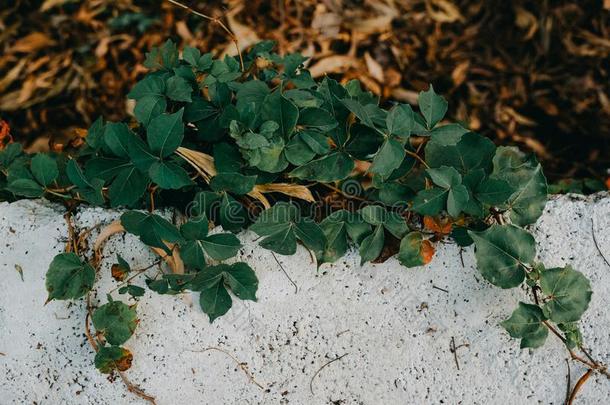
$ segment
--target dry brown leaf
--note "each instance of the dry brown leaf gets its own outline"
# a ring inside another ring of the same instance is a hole
[[[434,217],[428,216],[424,216],[423,221],[424,227],[429,230],[437,234],[444,235],[448,235],[452,230],[452,223],[450,219],[446,217],[444,218]]]
[[[364,57],[369,74],[377,81],[382,84],[384,83],[384,72],[382,66],[372,57],[368,51],[364,55]]]
[[[424,240],[421,247],[420,252],[424,264],[428,264],[432,259],[435,253],[435,249],[433,244],[428,240]]]
[[[456,66],[452,72],[451,76],[455,86],[460,86],[465,80],[467,76],[470,65],[470,61],[464,61],[462,62]]]
[[[309,190],[305,186],[285,183],[273,183],[264,185],[256,185],[252,191],[247,194],[251,197],[261,202],[265,208],[270,208],[270,203],[263,194],[266,193],[276,192],[311,202],[315,201]],[[182,147],[178,147],[176,153],[188,163],[203,177],[205,181],[209,183],[210,179],[217,174],[213,157],[202,152],[197,151]]]
[[[4,75],[0,80],[0,92],[2,92],[6,89],[17,79],[18,79],[21,72],[28,62],[30,60],[23,58]]]
[[[519,28],[523,30],[527,30],[526,34],[524,35],[523,40],[526,41],[532,38],[535,34],[538,29],[539,24],[538,24],[537,19],[533,14],[521,7],[515,7],[515,12],[517,17],[515,23]]]
[[[120,220],[115,220],[101,230],[94,243],[94,256],[93,265],[97,268],[101,261],[102,257],[102,250],[107,240],[114,234],[125,232],[125,229],[122,225]],[[184,274],[184,265],[177,248],[174,244],[164,242],[169,249],[172,250],[172,255],[169,255],[162,249],[154,247],[150,247],[150,249],[163,259],[175,274]]]
[[[417,105],[418,96],[418,92],[412,90],[408,90],[403,88],[396,88],[392,90],[391,95],[393,98],[399,101],[405,102],[412,105]]]
[[[75,0],[45,0],[45,1],[41,6],[39,11],[44,12],[54,7],[63,5],[64,4],[71,2],[75,2]]]
[[[344,72],[350,68],[357,68],[361,65],[357,58],[343,55],[333,55],[320,60],[312,66],[309,69],[312,76],[314,78],[320,77],[328,73],[333,73]]]
[[[260,40],[256,32],[248,26],[238,22],[235,17],[241,10],[241,8],[235,8],[227,17],[229,27],[238,41],[240,51],[244,51],[244,50],[260,41]],[[231,43],[227,45],[222,54],[225,55],[237,55],[235,44]]]
[[[375,11],[377,15],[371,18],[366,18],[356,19],[346,25],[359,33],[368,35],[391,30],[393,19],[399,16],[398,10],[393,5],[391,1],[389,5],[379,1],[374,2],[369,2],[369,4]]]
[[[269,183],[271,184],[256,185],[254,189],[262,193],[270,193],[275,192],[300,199],[305,201],[312,202],[316,202],[313,196],[308,188],[302,185],[293,184],[285,183]]]
[[[34,32],[18,40],[11,48],[11,52],[31,53],[43,48],[51,46],[55,44],[55,42],[45,34],[41,32]]]
[[[456,5],[447,0],[426,0],[426,10],[429,16],[434,20],[438,22],[445,23],[443,22],[449,23],[457,21],[464,21],[464,18]]]

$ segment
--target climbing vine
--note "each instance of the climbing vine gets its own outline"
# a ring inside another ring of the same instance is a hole
[[[315,82],[303,65],[307,59],[299,54],[277,55],[272,42],[261,42],[237,57],[216,58],[193,48],[185,47],[181,54],[171,40],[148,53],[145,65],[150,71],[127,95],[136,102],[130,122],[106,122],[100,117],[89,129],[82,146],[59,153],[26,154],[15,142],[0,152],[0,195],[6,200],[43,197],[65,203],[71,211],[80,204],[125,208],[120,220],[102,231],[93,249],[80,249],[76,242],[50,262],[46,280],[48,300],[72,300],[88,297],[87,336],[96,352],[94,364],[103,373],[123,372],[131,366],[132,355],[124,346],[138,326],[135,303],[146,293],[136,280],[144,276],[147,288],[162,295],[198,291],[200,306],[212,322],[229,311],[234,299],[256,301],[258,279],[248,263],[232,261],[242,246],[235,233],[246,228],[258,234],[260,246],[280,255],[293,255],[299,243],[309,250],[319,266],[339,260],[353,245],[359,252],[362,263],[383,261],[394,254],[404,267],[424,266],[432,259],[436,242],[449,238],[462,247],[474,245],[477,267],[485,280],[503,289],[526,286],[531,292],[531,302],[522,302],[501,325],[526,349],[543,346],[550,332],[559,337],[574,358],[593,370],[608,375],[605,367],[594,360],[584,348],[578,322],[588,306],[592,292],[586,276],[571,267],[548,268],[536,260],[536,243],[525,227],[541,216],[547,200],[547,183],[539,162],[513,147],[496,147],[490,140],[469,130],[463,123],[444,123],[448,103],[431,87],[419,94],[417,112],[408,104],[379,105],[376,97],[362,88],[356,79],[342,85],[329,77]],[[95,286],[104,239],[117,232],[130,232],[160,255],[158,275],[151,276],[143,269],[135,270],[120,255],[110,270],[125,303],[108,294],[106,303],[93,309],[88,296]],[[156,209],[170,207],[181,213],[180,221],[170,221]],[[223,232],[209,232],[219,224]]]

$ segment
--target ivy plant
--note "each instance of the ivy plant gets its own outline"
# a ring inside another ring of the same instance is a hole
[[[186,267],[182,275],[164,271],[152,277],[147,271],[136,271],[120,256],[112,270],[120,291],[130,300],[139,300],[148,289],[161,294],[199,293],[201,308],[212,322],[230,310],[234,299],[256,301],[258,282],[255,271],[245,262],[234,261],[242,245],[234,233],[247,228],[258,235],[258,245],[280,255],[293,255],[299,243],[309,250],[319,265],[335,262],[352,247],[359,251],[362,263],[385,260],[394,254],[405,268],[425,265],[433,258],[435,242],[449,237],[462,247],[474,245],[477,267],[484,279],[501,289],[528,287],[532,301],[520,303],[501,325],[527,349],[542,346],[552,330],[570,349],[583,348],[578,323],[592,298],[588,278],[570,266],[549,269],[537,261],[535,237],[524,227],[537,221],[547,202],[547,183],[537,159],[512,147],[497,147],[490,140],[459,123],[446,123],[447,101],[431,87],[419,94],[418,110],[406,104],[379,105],[379,100],[354,80],[342,84],[328,76],[317,82],[303,66],[306,59],[298,54],[278,55],[272,42],[261,42],[239,56],[218,57],[187,47],[180,51],[171,40],[148,53],[145,65],[151,70],[127,95],[135,101],[134,119],[122,122],[95,121],[89,129],[82,148],[56,153],[28,155],[15,143],[0,152],[0,195],[6,200],[43,197],[64,202],[69,208],[77,204],[122,208],[121,227],[164,256],[179,258]],[[95,364],[101,372],[124,371],[132,362],[131,354],[123,346],[137,327],[136,307],[111,298],[92,313],[97,351]],[[85,253],[62,252],[50,263],[46,284],[50,300],[80,299],[93,289],[98,267]],[[170,207],[188,218],[177,224],[153,210]],[[223,232],[209,232],[216,224],[223,228]],[[146,277],[144,284],[136,282],[138,274]],[[344,191],[356,184],[356,193]],[[589,366],[603,367],[591,360]]]

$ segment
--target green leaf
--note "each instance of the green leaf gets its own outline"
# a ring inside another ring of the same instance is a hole
[[[255,273],[249,265],[243,262],[238,262],[233,264],[227,269],[224,271],[223,276],[225,283],[230,287],[232,292],[239,298],[243,300],[249,300],[256,301],[256,294],[258,287],[258,280]]]
[[[68,299],[76,299],[81,297],[91,290],[95,280],[95,271],[91,265],[87,263],[83,263],[79,257],[74,253],[61,253],[54,257],[46,274],[46,289],[49,294],[47,301],[55,299],[65,300]]]
[[[537,161],[534,156],[528,157],[516,148],[512,147],[498,147],[493,160],[494,167],[492,176],[499,179],[507,181],[515,191],[508,201],[508,208],[509,216],[512,222],[520,226],[524,226],[533,223],[539,218],[543,211],[547,200],[547,183],[540,164]]]
[[[382,225],[378,225],[370,235],[364,238],[360,244],[359,251],[361,258],[361,265],[368,261],[371,261],[377,258],[380,254],[383,248],[385,240],[384,229]]]
[[[299,116],[299,110],[293,102],[284,97],[279,89],[266,96],[261,112],[263,121],[273,121],[279,124],[279,130],[281,135],[287,140],[294,130]]]
[[[133,356],[130,351],[122,347],[112,346],[102,346],[96,354],[94,362],[97,369],[104,374],[111,374],[114,370],[125,371],[131,367]]]
[[[467,188],[463,185],[460,184],[451,188],[448,195],[447,200],[447,211],[451,217],[457,218],[460,213],[466,209],[469,198],[469,194]]]
[[[399,239],[403,237],[407,233],[409,229],[406,223],[404,218],[399,214],[395,212],[388,212],[384,225],[385,229],[391,233],[394,236]]]
[[[370,224],[375,226],[384,224],[387,218],[387,211],[384,207],[377,205],[368,205],[368,206],[361,208],[358,212],[364,221]]]
[[[320,262],[334,262],[347,253],[348,245],[348,237],[354,242],[359,243],[367,235],[371,232],[371,226],[362,219],[360,214],[347,211],[348,210],[339,210],[328,216],[320,225],[323,231],[327,241],[324,253]]]
[[[215,284],[207,288],[201,290],[200,297],[200,305],[204,313],[208,315],[210,322],[212,322],[219,317],[227,313],[232,306],[232,300],[223,283],[219,281]]]
[[[164,96],[145,96],[137,101],[134,110],[134,114],[137,120],[141,123],[146,127],[147,127],[152,119],[160,115],[166,111],[167,106],[167,102]]]
[[[125,159],[129,157],[128,148],[128,144],[129,138],[134,136],[134,135],[125,123],[107,123],[105,127],[104,136],[103,138],[104,142],[110,151],[116,156]]]
[[[97,332],[102,334],[108,343],[115,346],[123,344],[132,336],[137,326],[138,322],[135,306],[129,306],[120,301],[111,301],[95,310],[92,316],[92,321]]]
[[[166,93],[167,97],[174,101],[185,102],[192,102],[191,95],[193,90],[189,82],[183,78],[179,76],[173,76],[168,79],[166,83]]]
[[[186,240],[200,240],[204,238],[208,235],[209,226],[208,219],[205,214],[201,214],[198,216],[189,218],[187,222],[181,225],[180,231]]]
[[[222,260],[230,258],[236,255],[239,250],[242,246],[238,238],[234,234],[228,233],[221,233],[208,236],[199,241],[208,255],[214,259],[218,260]]]
[[[440,213],[444,208],[446,204],[448,195],[448,190],[437,187],[419,191],[413,201],[412,209],[416,212],[423,215],[434,216]]]
[[[474,195],[479,201],[485,204],[496,206],[505,204],[514,192],[515,190],[509,183],[504,180],[488,178],[482,181],[476,188]]]
[[[414,232],[407,233],[401,241],[399,252],[397,257],[399,262],[407,268],[425,265],[426,263],[422,250],[424,241],[423,236],[420,232]]]
[[[295,235],[307,248],[311,250],[318,259],[322,257],[327,241],[324,233],[320,227],[312,220],[305,218],[301,218],[295,222],[293,227]]]
[[[475,253],[478,269],[486,280],[501,288],[512,288],[521,284],[525,277],[525,264],[532,263],[535,256],[535,241],[531,234],[524,230],[513,225],[499,225],[495,224],[483,232],[468,231],[469,236],[473,239],[476,248]]]
[[[132,206],[140,199],[146,190],[148,183],[148,179],[137,170],[135,166],[131,165],[120,170],[120,171],[110,186],[108,194],[113,207],[124,206]]]
[[[579,320],[588,307],[592,293],[589,280],[581,273],[575,270],[569,265],[563,268],[553,268],[542,271],[540,275],[540,285],[542,292],[547,296],[547,300],[543,307],[544,315],[556,323],[564,323],[575,322]]]
[[[566,346],[571,349],[578,346],[582,346],[582,336],[577,323],[573,322],[568,323],[559,323],[558,326],[561,331],[564,332],[564,336],[566,340]]]
[[[487,172],[491,171],[492,159],[497,148],[492,141],[476,133],[469,132],[463,135],[459,141],[454,145],[443,145],[432,141],[427,143],[425,150],[425,161],[431,167],[435,168],[443,166],[449,166],[455,168],[463,175],[471,171],[478,169],[483,169]]]
[[[412,133],[414,125],[414,113],[410,105],[404,104],[399,104],[392,108],[389,112],[386,119],[386,123],[389,134],[399,137],[406,140]]]
[[[17,195],[27,197],[33,198],[37,198],[41,197],[44,193],[44,188],[37,183],[33,180],[24,178],[11,181],[6,188],[9,191]]]
[[[256,301],[256,292],[258,288],[258,280],[253,270],[245,263],[240,262],[230,265],[224,264],[206,267],[199,272],[191,283],[191,288],[195,291],[201,291],[200,302],[201,309],[209,316],[211,323],[220,316],[225,314],[232,306],[232,300],[225,287],[228,286],[237,297],[241,299]]]
[[[210,180],[210,187],[216,191],[227,191],[241,195],[246,194],[252,190],[256,184],[257,176],[248,176],[238,173],[219,173]]]
[[[147,141],[152,151],[162,158],[168,157],[181,145],[184,135],[184,126],[182,119],[184,110],[183,108],[172,114],[162,114],[152,119],[147,129]]]
[[[541,309],[536,305],[528,304],[521,302],[509,318],[501,323],[501,324],[507,331],[511,337],[522,339],[521,344],[521,348],[536,348],[543,345],[548,334],[548,330],[542,322],[545,318]]]
[[[296,243],[297,237],[307,247],[315,252],[317,257],[321,256],[326,244],[326,239],[324,233],[320,227],[308,218],[304,218],[300,216],[295,205],[283,202],[279,202],[269,209],[264,211],[250,229],[259,235],[264,237],[259,244],[265,248],[284,255],[293,255],[296,251]]]
[[[461,140],[463,135],[469,131],[458,124],[450,124],[439,127],[435,127],[432,131],[429,132],[431,141],[436,144],[442,146],[454,146]]]
[[[354,161],[346,153],[340,152],[334,152],[328,155],[310,162],[291,171],[287,176],[305,180],[310,180],[322,182],[329,182],[342,180],[348,177],[354,167]]]
[[[152,181],[154,182],[163,189],[179,189],[186,186],[192,185],[193,183],[188,174],[184,169],[175,163],[162,161],[159,161],[152,164],[149,170],[149,175]]]
[[[374,158],[371,166],[369,170],[372,173],[378,174],[386,178],[391,172],[399,167],[405,156],[406,152],[402,144],[395,139],[388,138],[384,142]]]
[[[430,83],[429,90],[425,92],[423,91],[419,93],[418,102],[421,112],[426,121],[427,127],[428,129],[432,129],[446,114],[448,107],[448,103],[443,97],[436,94],[431,83]]]
[[[211,67],[212,63],[212,53],[207,53],[201,56],[201,52],[197,49],[192,47],[186,46],[183,50],[183,59],[188,63],[194,68],[202,72],[207,70]]]
[[[462,178],[458,171],[452,167],[442,166],[438,168],[430,168],[426,170],[433,182],[437,185],[443,188],[448,189],[452,187],[456,186],[462,183]]]
[[[299,114],[298,124],[307,128],[314,129],[323,132],[328,132],[335,128],[338,124],[335,118],[330,113],[323,109],[319,108],[304,108]]]
[[[190,268],[203,269],[206,265],[206,255],[202,245],[200,241],[196,240],[190,240],[180,245],[180,252],[181,258],[186,266]]]
[[[47,186],[57,179],[59,172],[57,164],[55,160],[46,154],[38,153],[32,158],[31,163],[31,167],[32,173],[36,180],[43,186]]]
[[[119,294],[123,294],[128,293],[131,297],[136,298],[141,297],[145,295],[145,289],[141,287],[131,284],[127,285],[118,289]]]
[[[347,98],[349,99],[342,99],[341,101],[345,107],[346,107],[365,125],[371,128],[376,128],[375,123],[380,117],[383,113],[383,111],[373,104],[363,105],[357,100]]]
[[[121,223],[126,231],[140,237],[140,240],[147,245],[163,249],[167,254],[171,254],[171,251],[164,242],[175,243],[179,243],[184,240],[179,230],[170,222],[156,214],[147,214],[136,211],[128,211],[121,215]]]

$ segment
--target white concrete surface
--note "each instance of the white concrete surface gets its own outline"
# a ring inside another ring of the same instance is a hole
[[[359,266],[359,258],[352,252],[336,264],[317,271],[302,247],[294,257],[277,256],[298,286],[298,293],[274,261],[271,253],[253,244],[254,234],[244,233],[241,257],[255,269],[260,281],[258,303],[235,301],[231,312],[210,325],[192,297],[159,296],[148,291],[137,308],[142,322],[126,345],[134,354],[134,366],[126,375],[163,405],[192,404],[562,404],[566,388],[566,352],[552,335],[544,348],[534,351],[522,350],[497,323],[508,316],[525,291],[505,291],[491,286],[477,274],[471,249],[464,251],[464,268],[456,245],[442,244],[430,266],[405,270],[393,258],[384,264]],[[53,302],[45,306],[44,277],[50,260],[62,250],[66,229],[61,208],[38,200],[0,204],[0,363],[0,404],[135,404],[146,403],[128,392],[120,380],[110,381],[93,368],[94,355],[83,333],[85,310],[83,302]],[[542,219],[533,229],[539,242],[539,257],[550,267],[569,263],[591,278],[594,294],[582,326],[586,341],[596,357],[610,364],[610,270],[592,243],[592,219],[600,248],[610,257],[610,197],[599,195],[592,197],[564,197],[549,203]],[[109,268],[117,251],[137,269],[154,261],[152,254],[132,236],[114,236],[106,247],[98,300],[114,287]],[[602,377],[591,378],[577,398],[577,404],[610,403],[610,381]],[[118,212],[84,208],[76,217],[77,226],[84,227],[118,218]],[[208,347],[219,347],[245,364],[263,390],[251,381],[227,354],[214,350],[201,351]],[[459,371],[449,349],[452,336],[457,344],[469,344],[458,349]],[[572,383],[582,374],[584,368],[572,363]],[[315,375],[324,364],[340,356],[345,356],[325,367]],[[14,266],[23,268],[23,281]]]

